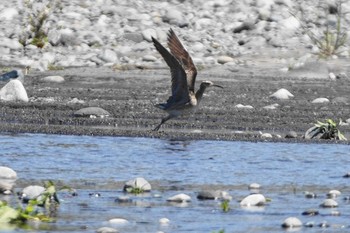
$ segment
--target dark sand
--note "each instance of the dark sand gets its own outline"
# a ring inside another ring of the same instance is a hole
[[[170,93],[170,80],[169,71],[166,67],[155,69],[142,69],[114,70],[110,68],[73,68],[62,70],[42,72],[32,72],[25,78],[25,85],[30,101],[26,103],[1,102],[0,127],[0,132],[23,133],[46,133],[84,135],[149,137],[173,139],[195,139],[269,141],[300,142],[336,142],[323,140],[305,140],[301,137],[307,129],[314,125],[317,120],[323,121],[328,118],[336,120],[350,118],[350,79],[341,79],[334,81],[328,79],[315,77],[303,78],[303,74],[298,72],[291,76],[281,72],[276,72],[277,68],[262,64],[263,69],[247,67],[231,68],[220,66],[200,70],[197,79],[197,88],[202,80],[210,80],[225,87],[225,89],[209,88],[197,111],[188,118],[184,117],[168,121],[158,132],[151,131],[167,113],[154,107],[152,103],[165,102]],[[100,107],[110,112],[111,116],[107,118],[90,118],[74,117],[73,113],[81,108],[90,106]],[[282,101],[273,100],[268,96],[281,88],[286,88],[295,96],[293,99]],[[65,83],[48,83],[40,80],[47,75],[62,75],[65,79]],[[311,104],[312,100],[319,97],[326,97],[332,101],[327,104]],[[299,137],[295,139],[284,139],[285,135],[291,130],[297,132]],[[339,127],[346,137],[350,138],[350,126],[345,126]],[[238,104],[252,105],[255,109],[239,109],[234,107]],[[276,103],[280,106],[275,110],[266,110],[262,107]],[[275,136],[271,139],[262,139],[259,132],[269,133]],[[85,101],[84,105],[68,103],[74,98]],[[343,97],[343,101],[339,101],[339,97]],[[282,138],[275,137],[278,133]]]

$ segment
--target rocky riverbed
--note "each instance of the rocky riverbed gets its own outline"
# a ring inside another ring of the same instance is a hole
[[[33,132],[66,134],[142,136],[150,137],[214,139],[235,140],[275,140],[292,141],[283,138],[288,134],[293,136],[293,141],[303,140],[301,135],[318,120],[323,121],[330,118],[336,121],[341,119],[345,122],[340,129],[347,136],[349,132],[348,122],[349,116],[349,46],[348,41],[340,48],[337,54],[326,59],[319,59],[320,49],[305,33],[305,27],[309,28],[319,39],[328,24],[332,29],[336,25],[338,12],[343,11],[341,28],[347,28],[350,21],[349,14],[345,14],[350,8],[350,3],[344,2],[341,10],[334,1],[321,1],[318,6],[310,2],[281,0],[261,1],[235,1],[231,0],[197,1],[169,1],[165,2],[151,1],[110,1],[44,1],[40,3],[9,1],[0,6],[1,30],[0,34],[1,68],[3,72],[17,68],[30,67],[30,73],[26,75],[24,84],[29,98],[29,102],[1,102],[0,130],[8,132]],[[197,87],[200,81],[209,80],[226,87],[222,90],[212,88],[207,92],[199,109],[191,116],[169,121],[158,133],[150,131],[167,114],[153,107],[153,103],[164,102],[170,94],[170,75],[168,69],[150,41],[152,36],[165,45],[168,28],[173,28],[190,52],[199,71]],[[32,31],[34,22],[29,20],[43,12],[47,15],[40,28],[44,34],[43,47],[39,48]],[[99,107],[109,112],[101,117],[94,118],[77,116],[76,111],[86,107]],[[287,90],[295,97],[285,100],[271,98],[272,94],[282,88]],[[54,78],[46,76],[59,76]]]

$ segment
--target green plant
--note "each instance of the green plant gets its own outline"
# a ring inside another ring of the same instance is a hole
[[[25,7],[26,13],[24,17],[25,27],[28,29],[22,33],[19,38],[19,42],[24,46],[26,46],[28,42],[38,47],[38,48],[42,48],[48,43],[48,39],[47,30],[45,30],[45,25],[48,18],[50,14],[50,12],[53,7],[53,1],[49,0],[42,2],[38,2],[26,0],[25,2]]]
[[[332,13],[336,15],[336,21],[335,25],[330,25],[329,20],[330,14],[329,6],[323,8],[326,13],[326,18],[325,22],[324,29],[321,33],[312,31],[308,26],[306,22],[308,21],[305,16],[302,10],[300,10],[301,14],[301,18],[297,17],[297,15],[293,13],[290,13],[299,21],[304,33],[309,37],[312,42],[319,50],[318,55],[322,58],[326,58],[340,53],[339,49],[344,46],[347,41],[347,31],[342,28],[342,23],[344,15],[342,11],[342,6],[343,0],[339,0],[335,3],[337,8]],[[319,30],[319,27],[316,29]]]
[[[326,122],[322,122],[318,121],[317,122],[314,126],[307,130],[304,136],[307,139],[317,138],[322,139],[328,139],[343,140],[347,140],[345,136],[342,134],[338,128],[338,126],[341,122],[341,120],[339,124],[335,123],[332,119],[327,119]]]
[[[223,200],[220,205],[223,211],[223,212],[227,212],[231,209],[230,208],[229,202],[231,201],[227,200]]]
[[[127,192],[133,194],[137,194],[135,195],[139,194],[142,194],[144,191],[145,190],[139,187],[130,187],[126,189]]]

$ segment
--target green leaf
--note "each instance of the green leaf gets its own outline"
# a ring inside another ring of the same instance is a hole
[[[9,223],[13,220],[17,218],[18,218],[19,214],[20,213],[16,210],[6,205],[7,206],[1,206],[0,209],[0,223]]]

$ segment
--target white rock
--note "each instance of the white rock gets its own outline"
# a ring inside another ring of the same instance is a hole
[[[338,206],[338,204],[335,200],[331,199],[325,199],[320,206],[326,208],[333,208]]]
[[[0,192],[2,192],[4,194],[11,194],[11,191],[14,185],[17,178],[17,176],[16,172],[12,169],[8,167],[0,166]]]
[[[178,194],[168,198],[167,201],[172,202],[189,202],[191,201],[191,197],[189,195],[185,194],[181,193],[183,194]]]
[[[233,62],[235,60],[231,57],[227,56],[220,56],[219,58],[218,56],[217,62],[220,64],[224,64],[229,62]]]
[[[245,207],[254,206],[261,206],[266,204],[266,198],[261,194],[251,194],[243,199],[240,203],[241,206],[247,206]]]
[[[342,193],[338,190],[330,190],[327,195],[328,196],[333,198],[334,197],[339,197],[341,194]]]
[[[279,100],[286,100],[295,96],[292,94],[287,90],[283,88],[280,89],[271,95],[270,94],[270,98],[276,99]]]
[[[118,61],[118,57],[116,53],[116,52],[112,51],[114,50],[108,49],[104,49],[100,55],[99,58],[106,62],[115,63]]]
[[[142,60],[148,62],[153,62],[157,61],[157,58],[151,55],[146,55],[142,57]]]
[[[263,133],[259,136],[261,136],[261,138],[272,138],[273,136],[269,133]]]
[[[19,15],[19,13],[17,9],[13,8],[4,8],[0,13],[0,20],[12,21],[13,19]]]
[[[248,188],[251,189],[260,189],[261,187],[261,185],[257,183],[253,183],[249,185]]]
[[[117,229],[109,227],[102,227],[100,228],[95,232],[100,233],[117,233],[118,231]]]
[[[101,108],[97,107],[88,107],[80,109],[78,111],[74,112],[74,116],[79,117],[89,117],[93,116],[97,117],[101,117],[101,118],[110,116],[110,113],[107,111]]]
[[[298,218],[294,217],[290,217],[286,219],[285,219],[283,223],[282,222],[282,227],[287,228],[298,228],[302,226],[302,223]]]
[[[17,80],[10,80],[0,91],[0,99],[6,101],[20,101],[27,102],[29,101],[27,93],[21,81]]]
[[[65,79],[61,76],[48,76],[43,78],[42,77],[42,81],[47,82],[57,83],[61,83],[65,81]]]
[[[124,225],[129,223],[129,221],[125,219],[121,218],[112,218],[114,219],[110,219],[109,222],[110,224],[117,225]]]
[[[151,184],[145,179],[141,177],[135,179],[127,181],[124,186],[124,191],[127,191],[129,188],[134,189],[132,188],[137,188],[141,189],[146,192],[152,191],[151,190]]]
[[[160,220],[159,218],[159,223],[163,225],[166,225],[170,223],[170,220],[167,218],[161,218]]]
[[[22,190],[22,198],[25,200],[30,200],[39,198],[45,191],[46,189],[44,187],[36,185],[30,185],[32,186],[28,186]]]
[[[336,81],[336,75],[334,73],[330,72],[329,74],[329,78],[334,81],[335,79]]]
[[[246,105],[239,104],[235,105],[236,108],[247,109],[253,109],[253,106],[249,105]]]
[[[326,98],[320,97],[322,98],[317,98],[312,101],[311,103],[317,104],[328,103],[330,102],[330,100]]]
[[[149,42],[152,42],[152,37],[156,39],[157,39],[157,33],[155,29],[151,28],[147,29],[146,29],[142,31],[142,35],[145,40]]]
[[[0,178],[3,179],[17,179],[17,173],[12,169],[8,167],[2,166],[0,166]]]
[[[280,104],[275,103],[267,106],[264,106],[263,109],[269,110],[273,110],[277,108],[279,105]]]

